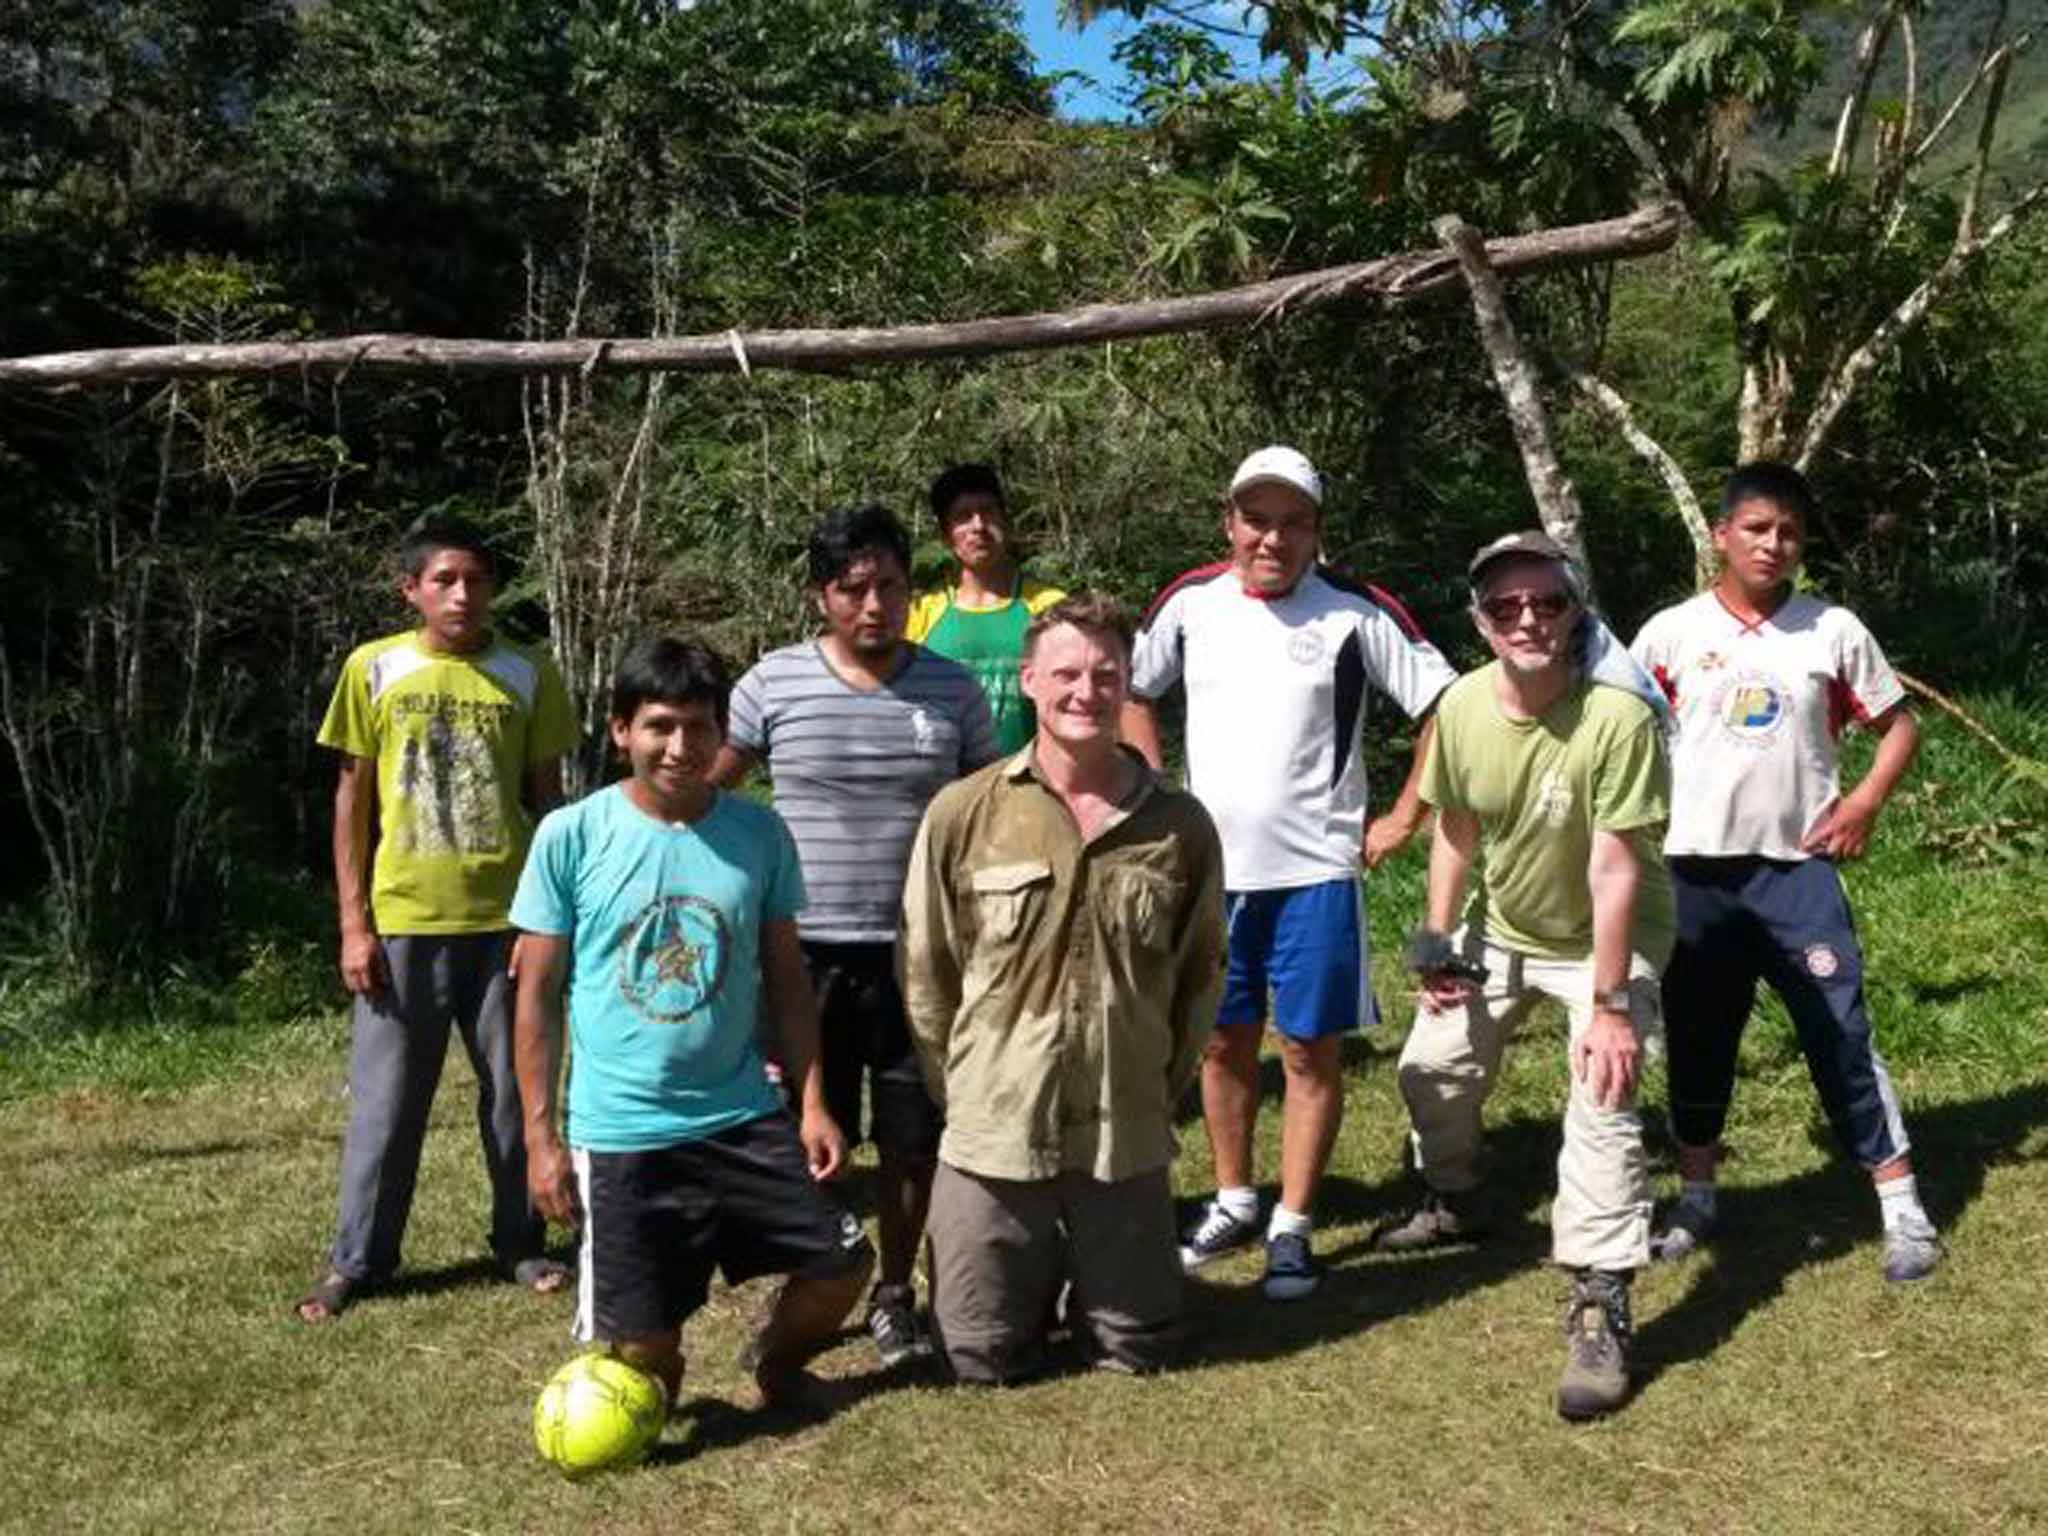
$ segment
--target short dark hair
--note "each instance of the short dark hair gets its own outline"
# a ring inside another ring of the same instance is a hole
[[[1134,626],[1127,609],[1114,598],[1098,591],[1084,591],[1063,598],[1034,616],[1027,625],[1023,641],[1023,655],[1028,658],[1034,651],[1039,637],[1064,623],[1091,634],[1112,636],[1117,640],[1126,661],[1130,660],[1134,639]]]
[[[612,684],[609,706],[610,718],[630,723],[642,705],[651,702],[678,706],[699,702],[710,704],[722,735],[728,728],[731,677],[727,665],[718,654],[700,643],[668,636],[655,636],[636,642],[619,662]]]
[[[929,492],[930,508],[935,521],[942,530],[946,526],[952,505],[965,494],[984,494],[993,498],[999,507],[1008,508],[999,476],[993,467],[982,463],[965,463],[948,467],[933,480]]]
[[[893,556],[906,575],[911,569],[911,547],[907,533],[892,511],[877,502],[835,508],[827,512],[809,536],[807,555],[810,584],[821,587],[837,579],[862,555],[884,552]]]
[[[1758,460],[1739,465],[1728,476],[1715,522],[1725,520],[1740,504],[1752,500],[1765,500],[1796,513],[1802,524],[1810,523],[1817,501],[1808,481],[1796,468],[1778,461]]]
[[[445,512],[427,512],[413,522],[401,537],[398,552],[399,567],[406,577],[417,580],[436,551],[450,549],[473,554],[496,576],[497,562],[480,529],[465,518]]]

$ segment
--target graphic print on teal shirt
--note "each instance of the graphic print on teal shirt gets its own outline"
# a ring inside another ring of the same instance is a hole
[[[781,1109],[756,1047],[762,926],[794,917],[804,898],[796,849],[780,818],[767,808],[721,792],[703,819],[674,826],[644,814],[615,785],[547,816],[536,836],[512,909],[512,923],[525,930],[571,937],[571,973],[568,988],[570,1063],[567,1139],[572,1145],[602,1152],[643,1151],[694,1140]]]

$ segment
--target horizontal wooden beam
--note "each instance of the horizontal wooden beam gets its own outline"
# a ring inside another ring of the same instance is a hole
[[[0,359],[0,387],[55,387],[177,379],[350,374],[476,374],[819,371],[1058,348],[1140,337],[1255,324],[1357,298],[1394,306],[1463,289],[1458,261],[1441,249],[1404,253],[1221,291],[1127,304],[1097,304],[1062,312],[880,328],[771,330],[676,337],[513,341],[377,334],[307,341],[116,348]],[[1605,221],[1550,229],[1486,242],[1487,258],[1497,273],[1513,276],[1642,257],[1671,247],[1682,218],[1674,205],[1658,205]]]

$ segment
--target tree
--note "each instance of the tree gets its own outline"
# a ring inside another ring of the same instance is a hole
[[[1958,1],[1982,29],[1961,79],[1927,80],[1915,39],[1922,7],[1907,0],[1874,0],[1855,38],[1826,150],[1779,169],[1755,156],[1752,131],[1791,129],[1824,78],[1820,7],[1793,0],[1248,0],[1265,48],[1303,66],[1316,51],[1371,50],[1373,90],[1365,111],[1406,120],[1406,176],[1428,175],[1447,147],[1482,201],[1513,184],[1534,209],[1614,190],[1613,167],[1628,165],[1635,189],[1659,188],[1686,208],[1729,311],[1741,385],[1732,412],[1739,458],[1780,457],[1815,468],[1854,404],[1929,314],[1977,277],[1983,256],[2048,202],[2048,179],[1997,199],[1998,127],[2010,76],[2033,34],[2009,27],[2008,0]],[[1559,365],[1590,405],[1617,423],[1684,507],[1685,475],[1582,348]],[[1937,173],[1957,133],[1976,129],[1957,195]],[[1071,0],[1075,20],[1113,9],[1143,16],[1147,0]],[[1874,93],[1894,52],[1901,98],[1880,100]],[[1704,569],[1703,521],[1687,518]]]

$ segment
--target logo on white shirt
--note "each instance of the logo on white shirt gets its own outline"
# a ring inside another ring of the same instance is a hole
[[[1320,633],[1311,628],[1302,628],[1292,633],[1287,644],[1287,654],[1292,661],[1303,666],[1312,666],[1321,662],[1326,653],[1326,644]]]
[[[1733,675],[1717,689],[1712,699],[1712,714],[1726,732],[1745,744],[1763,745],[1783,727],[1789,715],[1789,695],[1783,684],[1771,674],[1754,670],[1746,670]]]

